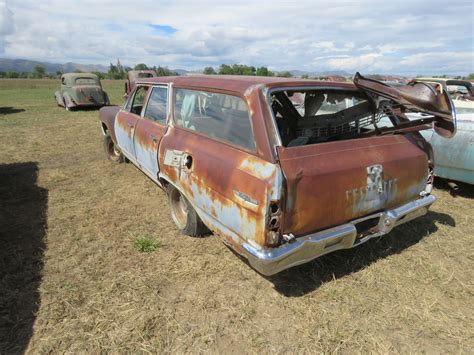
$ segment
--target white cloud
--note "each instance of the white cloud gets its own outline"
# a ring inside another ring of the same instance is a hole
[[[0,0],[0,54],[3,53],[6,45],[5,36],[13,33],[15,28],[13,18],[13,14],[7,5],[6,1]]]
[[[433,74],[474,72],[473,25],[472,19],[473,5],[470,1],[458,0],[447,5],[442,0],[383,2],[372,0],[361,0],[357,2],[328,0],[290,2],[279,0],[258,2],[249,0],[229,1],[210,0],[197,2],[190,0],[138,0],[133,3],[133,12],[129,0],[85,0],[75,2],[56,0],[24,0],[8,4],[15,15],[16,30],[13,34],[13,18],[5,3],[0,0],[0,47],[3,39],[6,56],[61,62],[70,61],[107,64],[119,58],[126,64],[144,62],[150,65],[167,65],[173,68],[181,67],[195,69],[208,65],[238,62],[257,66],[266,65],[275,70],[300,69],[313,71],[334,70],[417,74],[417,70]],[[449,53],[449,59],[437,60],[436,52]],[[170,31],[154,31],[150,25],[169,27]]]
[[[0,1],[0,36],[2,36],[13,33],[14,27],[13,17],[13,13],[11,11],[8,7],[6,1]]]

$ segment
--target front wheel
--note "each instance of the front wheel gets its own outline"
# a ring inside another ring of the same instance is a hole
[[[171,215],[174,222],[182,234],[194,237],[202,237],[210,232],[209,230],[204,224],[192,206],[184,196],[180,192],[180,191],[170,184],[167,188],[168,198],[171,211]]]
[[[104,137],[104,147],[105,155],[108,160],[113,162],[116,163],[122,163],[125,161],[125,157],[123,155],[121,151],[113,141],[109,134],[107,133]]]

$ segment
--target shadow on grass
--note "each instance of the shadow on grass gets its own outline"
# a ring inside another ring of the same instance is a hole
[[[434,186],[438,189],[441,190],[448,192],[452,195],[453,198],[458,197],[470,198],[474,198],[474,185],[466,184],[468,183],[456,182],[458,186],[458,190],[454,191],[452,189],[448,184],[449,180],[448,180],[441,178],[437,178],[436,177]]]
[[[0,164],[0,353],[23,353],[26,348],[33,333],[33,327],[40,302],[39,288],[43,266],[43,255],[45,247],[45,236],[47,228],[47,215],[48,191],[37,186],[38,166],[36,162],[25,162],[27,163]]]
[[[70,108],[70,112],[82,112],[95,111],[99,111],[102,107],[106,107],[104,106],[80,106],[76,107]],[[64,110],[66,113],[67,111],[64,107],[60,106],[58,106],[59,108]]]
[[[419,242],[426,235],[437,231],[436,222],[454,227],[455,223],[454,219],[446,214],[429,211],[427,215],[400,226],[387,235],[379,238],[375,238],[355,248],[351,249],[338,251],[321,257],[310,262],[284,271],[267,279],[273,283],[276,290],[287,297],[299,297],[315,290],[323,284],[358,271],[377,261],[390,255],[397,254]]]
[[[26,110],[24,109],[9,107],[0,107],[0,115],[14,114],[15,113],[23,112]]]

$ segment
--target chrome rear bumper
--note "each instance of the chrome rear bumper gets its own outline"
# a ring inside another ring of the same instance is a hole
[[[428,195],[394,209],[381,212],[367,216],[333,228],[305,236],[299,237],[288,243],[276,248],[263,249],[258,246],[245,243],[242,246],[243,251],[251,266],[262,274],[267,276],[275,274],[285,269],[302,264],[328,253],[338,250],[351,248],[361,244],[372,238],[389,233],[394,227],[426,214],[430,206],[436,199],[433,195]],[[356,225],[361,222],[373,219],[378,218],[378,223],[369,233],[362,236],[357,232]]]

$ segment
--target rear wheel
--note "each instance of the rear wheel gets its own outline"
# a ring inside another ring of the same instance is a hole
[[[168,199],[171,211],[171,215],[174,222],[182,234],[194,237],[201,237],[209,233],[209,229],[204,224],[192,206],[184,196],[171,184],[167,186]]]
[[[104,93],[104,106],[110,106],[110,101],[107,93],[105,91]]]
[[[111,138],[109,134],[104,135],[104,149],[106,157],[109,161],[111,161],[115,163],[123,163],[125,159],[121,151],[116,145]]]

